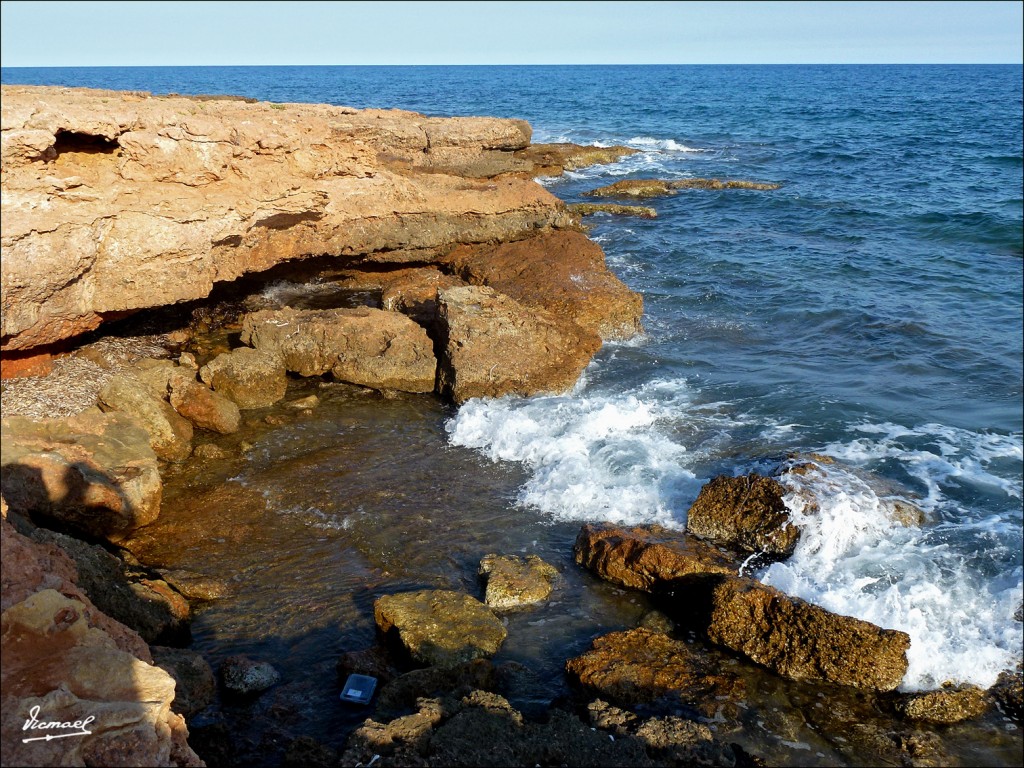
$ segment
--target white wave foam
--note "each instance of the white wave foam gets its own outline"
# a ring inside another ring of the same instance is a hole
[[[705,149],[691,147],[671,139],[659,139],[651,137],[641,136],[629,138],[625,143],[625,145],[641,149],[661,151],[694,153],[707,151]]]
[[[468,401],[446,426],[453,444],[477,449],[494,461],[517,461],[528,465],[532,475],[519,495],[519,503],[543,510],[558,520],[605,520],[622,524],[656,523],[676,528],[685,524],[685,510],[679,510],[677,502],[684,488],[695,494],[696,476],[682,465],[686,448],[660,431],[658,423],[678,415],[688,396],[683,382],[654,382],[631,394],[507,398]]]
[[[892,520],[891,506],[857,475],[837,467],[822,467],[803,476],[787,476],[787,504],[802,535],[792,558],[769,566],[760,577],[764,582],[840,614],[853,616],[910,634],[909,667],[902,686],[906,690],[933,689],[949,679],[989,687],[1001,671],[1019,662],[1024,634],[1021,623],[1012,618],[1024,595],[1024,569],[1019,565],[1006,566],[1021,548],[1020,522],[1008,523],[999,515],[973,520],[966,509],[956,511],[963,521],[906,527]],[[887,424],[870,429],[883,437],[873,447],[860,439],[849,445],[831,445],[825,452],[849,459],[897,455],[920,469],[951,477],[949,466],[970,464],[971,460],[949,461],[950,442],[934,440],[939,434],[976,444],[980,452],[972,457],[1014,455],[1014,443],[936,425],[908,431]],[[923,507],[931,513],[952,516],[952,502],[940,492],[933,477]],[[925,437],[943,456],[920,449],[900,454],[894,441],[907,436]],[[809,510],[804,504],[809,492],[818,502],[818,510]]]

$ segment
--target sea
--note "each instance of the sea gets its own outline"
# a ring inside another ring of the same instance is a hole
[[[402,108],[433,115],[486,115],[527,119],[535,141],[630,146],[640,153],[539,182],[566,202],[585,202],[584,192],[620,179],[713,177],[778,183],[778,191],[688,189],[651,201],[657,220],[599,215],[586,219],[612,270],[644,299],[644,334],[628,342],[606,343],[571,392],[554,396],[470,400],[460,408],[345,396],[314,425],[270,435],[227,480],[256,490],[280,519],[297,514],[346,568],[360,556],[378,586],[392,573],[405,585],[474,581],[473,563],[488,547],[507,542],[517,551],[564,551],[584,521],[681,527],[703,483],[717,475],[765,471],[787,455],[817,453],[836,459],[818,479],[822,502],[816,514],[794,513],[803,533],[792,559],[754,569],[755,578],[835,611],[908,632],[912,641],[904,690],[930,689],[950,680],[987,686],[1021,662],[1024,287],[1022,217],[1022,68],[1018,65],[199,67],[3,69],[2,83],[78,86],[188,94],[233,94],[271,101]],[[271,546],[261,556],[279,585],[294,578],[306,592],[333,567],[311,557],[308,543],[277,560]],[[280,469],[282,452],[300,467],[315,500],[268,485],[268,468]],[[887,513],[876,480],[924,509],[921,525],[897,525]],[[297,590],[293,601],[310,621],[323,610],[302,602]],[[341,473],[336,451],[343,454],[362,468]],[[409,464],[396,455],[398,443],[409,446]],[[420,482],[423,490],[402,495],[409,482]]]

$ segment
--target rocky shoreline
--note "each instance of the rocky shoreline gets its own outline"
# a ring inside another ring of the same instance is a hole
[[[567,391],[604,342],[641,333],[642,300],[607,269],[601,248],[583,233],[579,217],[595,212],[647,216],[647,210],[618,205],[570,209],[531,179],[630,155],[631,149],[532,144],[526,122],[491,118],[428,118],[414,113],[74,89],[3,87],[3,243],[2,356],[5,374],[38,374],[3,382],[3,743],[5,764],[230,764],[240,756],[227,734],[206,728],[190,743],[187,724],[214,702],[217,680],[203,657],[186,649],[191,605],[221,596],[216,582],[158,571],[135,559],[132,543],[158,516],[167,468],[222,458],[207,436],[237,433],[249,412],[273,406],[307,414],[317,407],[316,396],[287,401],[288,382],[303,376],[381,392],[431,395],[457,405],[471,398]],[[282,760],[295,765],[769,764],[779,757],[750,749],[751,712],[765,713],[744,674],[792,680],[794,701],[810,686],[829,691],[835,705],[817,725],[841,736],[830,744],[843,759],[930,766],[951,758],[935,729],[986,717],[1021,722],[1021,673],[1006,673],[990,692],[960,685],[914,695],[895,693],[907,666],[908,635],[828,612],[743,576],[744,565],[790,556],[799,534],[786,509],[791,497],[813,514],[816,477],[833,470],[829,457],[787,457],[774,475],[713,479],[690,509],[687,532],[584,526],[575,545],[576,563],[618,586],[644,591],[660,609],[641,626],[595,639],[590,650],[564,662],[577,697],[528,718],[508,700],[525,671],[489,662],[506,637],[499,614],[547,600],[559,573],[544,561],[496,552],[481,561],[482,597],[448,589],[381,594],[373,605],[380,643],[339,660],[338,674],[369,674],[380,681],[375,714],[351,734],[342,752],[304,737],[289,744]],[[261,660],[237,657],[219,668],[221,694],[252,701],[278,678]],[[686,183],[643,180],[593,191],[597,196],[648,197],[684,189],[775,189],[772,184],[696,179]],[[34,707],[57,723],[96,717],[88,740],[24,742],[23,733]],[[297,308],[269,288],[299,275],[323,287],[318,306]],[[920,525],[922,514],[911,499],[880,491],[899,524]],[[110,327],[153,330],[118,341]],[[809,719],[802,706],[790,706],[785,715]]]

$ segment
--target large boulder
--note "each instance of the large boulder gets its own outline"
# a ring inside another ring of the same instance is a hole
[[[793,553],[801,532],[790,520],[789,511],[784,500],[787,491],[776,479],[755,474],[739,477],[719,476],[705,484],[688,512],[687,531],[703,538],[752,552],[762,552],[785,558]]]
[[[287,373],[284,365],[276,355],[245,347],[241,347],[230,352],[220,354],[200,369],[200,379],[215,391],[235,402],[240,409],[249,409],[267,407],[283,399],[287,389]]]
[[[135,419],[150,435],[150,443],[157,456],[168,461],[183,461],[191,454],[193,431],[192,424],[176,412],[169,403],[155,394],[150,385],[131,375],[116,375],[99,392],[99,403],[102,410],[123,412]]]
[[[556,568],[535,555],[529,555],[524,558],[508,555],[489,554],[482,558],[478,571],[485,581],[485,592],[484,601],[487,606],[497,610],[512,609],[537,603],[547,599],[552,590],[552,584],[558,573]]]
[[[709,544],[683,532],[671,531],[660,526],[638,527],[627,529],[606,525],[583,525],[575,543],[574,554],[576,562],[606,580],[622,586],[650,591],[657,583],[696,573],[713,573],[734,574],[738,572],[737,562]]]
[[[425,665],[444,666],[490,656],[497,652],[507,635],[504,625],[488,607],[467,594],[445,590],[425,590],[378,597],[374,604],[374,615],[378,628],[386,635],[394,635],[414,660]]]
[[[330,371],[337,380],[377,389],[416,392],[431,392],[435,386],[437,365],[431,340],[423,328],[401,313],[363,307],[323,310],[264,310],[247,315],[243,321],[241,339],[263,353],[280,358],[288,370],[303,376],[321,375]]]
[[[691,705],[713,702],[718,698],[737,698],[742,692],[742,684],[735,676],[719,670],[713,662],[686,643],[643,627],[602,636],[593,641],[591,650],[567,662],[566,669],[572,680],[592,693],[625,704],[635,704],[652,701],[670,694]]]
[[[162,488],[157,459],[150,445],[150,437],[134,420],[124,414],[81,414],[60,420],[33,421],[23,417],[13,417],[0,421],[0,470],[5,498],[13,509],[101,538],[119,540],[135,529],[154,521],[159,514]]]
[[[410,112],[355,109],[331,105],[247,103],[241,100],[158,97],[136,92],[3,85],[2,350],[6,352],[53,343],[93,329],[106,319],[144,308],[183,302],[207,296],[215,284],[299,258],[332,254],[345,264],[369,255],[384,260],[423,260],[458,243],[506,240],[569,221],[562,202],[533,181],[515,178],[473,180],[450,174],[472,166],[475,158],[489,164],[529,145],[530,127],[524,121],[489,118],[433,118]],[[418,171],[437,159],[439,174]]]
[[[641,332],[642,297],[632,291],[607,268],[602,248],[580,232],[562,230],[541,233],[533,237],[506,243],[456,247],[442,259],[444,263],[468,283],[487,286],[530,308],[546,310],[561,319],[567,319],[606,340],[628,339]]]
[[[882,628],[863,620],[836,614],[748,578],[719,575],[692,575],[670,582],[663,587],[676,619],[693,629],[701,631],[714,643],[724,646],[785,677],[796,680],[818,680],[850,686],[887,691],[894,689],[900,684],[908,666],[906,652],[910,645],[910,637],[901,631]]]
[[[185,721],[171,710],[176,685],[171,675],[118,648],[112,637],[98,627],[90,626],[85,604],[46,588],[5,610],[1,618],[3,651],[2,678],[2,739],[5,764],[32,766],[69,765],[119,765],[200,766],[204,764],[188,746]],[[77,727],[39,730],[27,727],[34,722],[79,723]],[[88,730],[88,738],[45,738]]]
[[[508,394],[527,396],[540,393],[566,391],[573,386],[601,343],[598,336],[544,310],[529,308],[491,288],[471,286],[439,291],[438,298],[442,352],[438,372],[438,387],[441,394],[459,403],[474,397],[498,397]]]

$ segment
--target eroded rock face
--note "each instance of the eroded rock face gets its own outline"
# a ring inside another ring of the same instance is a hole
[[[906,652],[910,644],[910,637],[903,631],[884,629],[865,621],[836,614],[748,578],[716,575],[693,575],[670,583],[666,588],[676,620],[704,633],[711,641],[739,653],[785,677],[797,680],[819,680],[868,689],[893,690],[900,684],[908,666]]]
[[[303,376],[321,375],[330,371],[337,380],[372,388],[423,393],[434,391],[437,365],[432,343],[425,330],[403,314],[363,307],[348,309],[316,310],[296,310],[289,308],[251,313],[243,320],[242,341],[267,354],[281,359],[288,370]]]
[[[786,489],[774,478],[753,474],[739,477],[719,476],[704,485],[688,513],[687,531],[720,544],[731,546],[752,552],[763,552],[782,557],[791,556],[799,539],[800,531],[790,520],[790,515],[784,500]]]
[[[642,297],[630,290],[607,268],[602,248],[581,233],[573,231],[546,232],[527,239],[494,245],[460,246],[442,258],[445,264],[468,283],[487,286],[530,308],[543,309],[562,319],[570,320],[588,332],[595,333],[605,340],[629,339],[641,331]]]
[[[506,555],[487,555],[480,562],[479,573],[486,581],[484,603],[495,610],[506,610],[533,604],[547,599],[552,590],[552,584],[558,574],[558,570],[535,555],[529,555],[524,558]]]
[[[657,583],[696,573],[712,573],[735,574],[739,571],[736,562],[712,546],[683,532],[673,531],[657,526],[626,529],[613,526],[587,524],[581,528],[574,547],[575,561],[602,578],[622,586],[650,591]]]
[[[627,704],[649,702],[671,693],[687,703],[713,702],[717,697],[734,698],[742,694],[741,684],[736,677],[716,669],[710,661],[683,642],[644,628],[608,634],[596,639],[588,652],[567,662],[566,669],[571,678],[583,687],[603,697]]]
[[[121,414],[83,414],[61,420],[34,421],[23,417],[13,417],[0,421],[0,458],[4,495],[12,509],[50,520],[97,537],[119,540],[134,530],[155,520],[159,513],[162,488],[156,456],[151,448],[149,435],[130,418]]]
[[[242,347],[219,355],[200,369],[200,379],[215,391],[235,402],[240,409],[250,409],[270,406],[282,399],[287,391],[287,376],[285,366],[277,356],[246,347]]]
[[[498,397],[508,394],[527,396],[539,393],[566,391],[573,386],[601,343],[599,337],[544,310],[528,308],[490,288],[471,286],[440,291],[437,296],[442,338],[442,352],[438,372],[438,390],[443,395],[460,404],[473,397]]]
[[[83,603],[46,588],[7,609],[0,618],[3,648],[2,681],[3,696],[2,719],[4,763],[15,765],[111,765],[200,766],[204,764],[188,746],[184,719],[170,710],[176,683],[167,673],[119,649],[111,637],[101,629],[89,625]],[[24,724],[34,718],[41,721],[80,722],[89,717],[89,737],[24,742]]]
[[[466,594],[445,590],[426,590],[379,597],[374,604],[374,615],[378,627],[384,634],[394,633],[413,659],[425,665],[442,666],[492,656],[502,644],[508,633],[502,623],[488,607]]]
[[[324,105],[250,103],[83,89],[3,85],[3,180],[2,351],[26,349],[59,341],[95,328],[109,315],[205,297],[213,285],[293,259],[328,253],[350,262],[369,254],[412,255],[417,260],[460,243],[505,240],[571,221],[560,202],[534,181],[516,178],[471,180],[454,174],[475,162],[499,159],[529,145],[530,127],[522,121],[490,118],[429,118],[410,112],[354,109]]]

